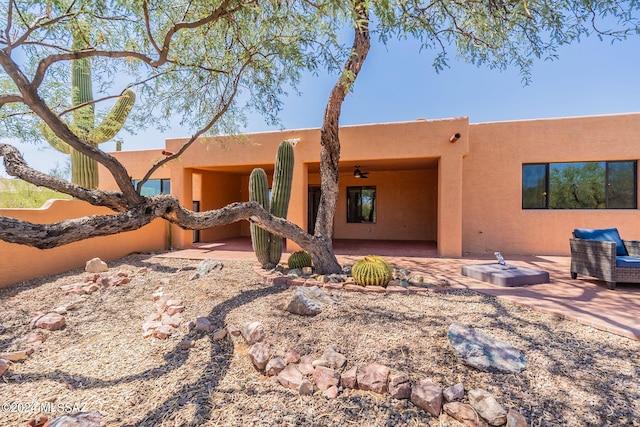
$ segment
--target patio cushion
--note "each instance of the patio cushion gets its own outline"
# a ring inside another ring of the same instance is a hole
[[[626,249],[617,229],[618,228],[596,229],[582,229],[578,228],[573,231],[575,237],[581,239],[601,241],[608,241],[616,243],[616,256],[627,256],[628,254]]]
[[[616,259],[616,267],[629,268],[640,268],[640,258],[631,256],[617,256]]]

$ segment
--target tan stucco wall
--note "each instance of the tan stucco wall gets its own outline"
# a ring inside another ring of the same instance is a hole
[[[152,165],[165,157],[162,153],[162,149],[154,150],[140,150],[115,152],[109,153],[118,159],[121,163],[125,165],[129,176],[134,180],[143,178]],[[98,173],[99,171],[99,185],[101,189],[106,190],[119,191],[117,184],[110,173],[103,165],[99,164]],[[152,175],[151,179],[162,179],[171,177],[171,169],[167,166],[162,166]]]
[[[88,260],[98,257],[105,261],[117,259],[137,251],[150,252],[166,250],[167,244],[167,223],[163,220],[157,220],[139,230],[111,236],[97,237],[51,249],[42,250],[26,246],[0,241],[0,289],[39,276],[60,273],[80,267],[84,267]],[[44,205],[42,209],[0,209],[0,215],[16,218],[34,223],[45,224],[57,222],[62,220],[90,215],[100,215],[112,213],[108,209],[95,207],[82,201],[64,200],[53,200]]]
[[[339,238],[418,239],[437,240],[441,255],[457,256],[462,253],[461,237],[462,219],[462,158],[468,151],[468,118],[408,122],[344,127],[340,129],[341,147],[341,182],[334,237]],[[263,167],[270,176],[278,145],[284,139],[300,139],[294,148],[295,163],[292,194],[287,218],[306,230],[307,224],[307,189],[318,169],[320,131],[316,129],[304,129],[250,134],[239,137],[216,137],[193,145],[176,161],[171,163],[172,192],[188,208],[198,193],[193,190],[193,173],[205,175],[205,170],[239,175],[241,180],[239,201],[247,200],[246,178],[254,167]],[[346,224],[345,188],[351,178],[353,185],[377,185],[380,199],[377,225]],[[235,178],[224,177],[228,189],[217,183],[207,186],[203,180],[202,191],[216,191],[220,201],[230,200],[229,190],[236,191]],[[178,247],[191,245],[191,231],[174,230],[174,242]],[[353,167],[356,164],[373,171],[368,180],[353,180]],[[430,167],[418,168],[418,173],[406,169],[407,161],[430,159]],[[248,224],[240,224],[239,228],[229,227],[219,235],[247,235]],[[186,139],[169,139],[166,143],[167,150],[175,153]],[[437,205],[447,206],[447,215],[437,217]],[[439,166],[444,164],[444,170],[457,169],[444,175],[437,175]],[[453,143],[448,140],[454,133],[461,133],[460,139]],[[208,232],[202,235],[202,240],[215,235]],[[126,162],[138,162],[131,156]]]
[[[470,125],[470,154],[464,159],[463,226],[462,240],[464,252],[477,253],[500,251],[504,253],[562,255],[570,254],[568,240],[573,229],[579,227],[589,228],[618,227],[623,238],[640,239],[640,210],[522,210],[522,163],[622,160],[636,160],[640,158],[640,114],[604,116],[476,124]]]

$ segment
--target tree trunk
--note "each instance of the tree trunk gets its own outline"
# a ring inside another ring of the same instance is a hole
[[[313,260],[318,269],[327,272],[340,272],[340,267],[335,258],[332,245],[333,225],[339,191],[339,161],[340,157],[339,120],[342,104],[346,95],[350,90],[360,71],[370,49],[369,18],[367,5],[365,1],[357,1],[354,6],[355,16],[355,35],[351,54],[345,64],[342,72],[331,92],[326,106],[321,134],[320,171],[321,175],[321,194],[315,228],[315,236],[318,246],[313,248],[314,252],[319,252],[316,259],[312,253]],[[322,254],[323,250],[332,256]]]

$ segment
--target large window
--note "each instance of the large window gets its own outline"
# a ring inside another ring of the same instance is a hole
[[[140,192],[141,196],[151,196],[159,194],[170,194],[171,191],[170,186],[170,179],[151,179],[144,183]],[[141,180],[133,180],[134,187],[138,188],[136,187]]]
[[[347,223],[376,223],[376,186],[369,186],[367,187],[347,187]]]
[[[529,164],[523,165],[522,174],[522,209],[637,209],[637,161],[601,161],[599,162],[584,162]]]

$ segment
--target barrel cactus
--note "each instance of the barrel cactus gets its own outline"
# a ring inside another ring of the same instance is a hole
[[[250,200],[258,202],[262,207],[276,217],[286,218],[290,198],[294,164],[293,145],[288,141],[283,141],[278,148],[275,163],[271,201],[268,197],[268,186],[266,174],[262,169],[258,168],[251,172],[249,182],[249,192]],[[256,226],[252,225],[251,230],[252,245],[257,257],[263,268],[272,268],[279,263],[282,255],[283,239]]]
[[[292,253],[289,257],[288,262],[288,267],[291,269],[301,269],[305,267],[312,267],[312,260],[310,254],[303,250],[299,250],[301,251],[296,251]]]
[[[66,124],[76,136],[85,143],[94,147],[113,138],[122,127],[132,108],[135,101],[135,92],[129,88],[123,91],[111,110],[97,127],[95,123],[95,113],[94,109],[90,59],[85,58],[71,60],[71,95],[73,107],[78,107],[73,110],[73,123]],[[98,187],[98,168],[95,160],[79,152],[57,137],[49,127],[43,123],[40,128],[45,138],[54,148],[63,153],[71,155],[72,182],[87,188],[94,189]],[[89,29],[86,23],[79,21],[77,28],[73,30],[73,50],[83,50],[89,47],[86,40]]]
[[[393,269],[382,257],[374,256],[367,256],[355,262],[351,270],[351,274],[356,284],[363,286],[386,286],[391,281],[393,274]]]

